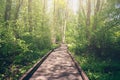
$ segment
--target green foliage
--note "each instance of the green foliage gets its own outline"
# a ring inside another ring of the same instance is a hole
[[[27,71],[29,69],[31,65],[32,65],[40,58],[51,48],[51,44],[50,37],[46,34],[47,35],[42,35],[42,36],[38,34],[38,35],[34,33],[27,32],[17,33],[19,34],[19,38],[17,38],[15,37],[13,28],[11,26],[8,28],[4,28],[6,27],[1,26],[0,33],[0,62],[0,74],[1,78],[0,79],[3,79],[11,77],[11,78],[15,79],[20,77],[22,73],[23,74],[26,70],[27,67]],[[21,68],[24,66],[26,66],[26,68]],[[17,69],[17,71],[14,71],[14,69]],[[21,70],[22,69],[24,70]],[[10,74],[12,75],[9,75]]]
[[[104,0],[101,0],[100,8],[101,7],[100,11],[98,11],[96,15],[95,15],[94,11],[91,12],[90,17],[90,25],[86,25],[87,19],[86,13],[87,11],[83,9],[74,14],[70,8],[68,7],[70,4],[63,0],[64,1],[59,1],[54,3],[55,5],[53,11],[52,8],[54,7],[50,7],[48,11],[47,6],[51,6],[51,2],[45,3],[41,0],[34,1],[30,3],[32,5],[28,6],[28,4],[29,4],[27,0],[23,0],[15,1],[17,0],[12,0],[11,9],[6,6],[7,0],[0,0],[0,79],[4,80],[5,79],[10,79],[15,80],[17,79],[24,73],[40,58],[50,49],[57,46],[55,43],[54,46],[51,42],[51,38],[55,38],[56,42],[58,42],[58,43],[62,41],[63,33],[62,29],[65,24],[65,19],[67,24],[66,27],[66,43],[68,43],[69,49],[76,54],[76,59],[77,59],[82,67],[86,72],[90,79],[91,80],[119,80],[119,78],[120,72],[116,70],[118,70],[120,66],[118,61],[120,57],[120,2],[117,0],[107,0],[104,4]],[[5,11],[10,14],[6,15],[6,16],[11,18],[5,21]],[[10,9],[6,11],[6,8]],[[95,9],[90,9],[93,10]],[[108,69],[107,71],[105,70]]]
[[[109,60],[100,59],[100,56],[99,58],[92,54],[85,54],[79,55],[81,54],[78,55],[74,54],[76,59],[80,64],[80,65],[82,68],[86,73],[90,80],[119,80],[120,79],[119,74],[120,76],[120,70],[119,72],[120,67],[119,63],[115,61]]]
[[[68,26],[71,26],[72,24],[72,28],[68,29],[67,32],[68,38],[67,36],[67,41],[69,44],[69,50],[70,50],[74,53],[75,57],[80,64],[80,65],[82,68],[87,74],[90,79],[91,80],[118,80],[120,79],[119,75],[120,75],[120,67],[119,63],[120,55],[120,3],[115,4],[117,0],[113,1],[114,0],[107,0],[107,2],[100,7],[103,7],[100,12],[99,10],[97,16],[92,14],[90,18],[91,22],[92,23],[88,26],[86,26],[86,16],[82,16],[85,14],[83,12],[79,12],[78,21],[76,26],[75,23],[68,23]],[[89,37],[86,37],[86,28],[88,29]],[[74,31],[74,29],[76,33],[73,37]],[[94,24],[96,25],[94,29],[93,23]],[[75,25],[75,28],[73,28],[73,25]],[[94,18],[95,16],[96,18],[96,19]],[[74,18],[73,20],[75,21]],[[96,23],[93,22],[95,21]],[[73,31],[70,31],[71,30]]]
[[[48,24],[49,20],[48,16],[46,15],[45,14],[43,18],[44,11],[43,13],[43,9],[40,5],[40,7],[33,7],[35,6],[39,6],[39,4],[35,2],[32,4],[37,4],[33,6],[32,7],[36,8],[32,10],[34,11],[33,12],[31,16],[32,31],[31,32],[29,31],[31,27],[30,26],[29,20],[27,12],[27,7],[29,7],[25,4],[28,2],[24,0],[21,2],[22,0],[20,0],[21,4],[20,2],[20,8],[21,9],[17,9],[17,7],[19,4],[19,3],[13,0],[12,8],[11,11],[10,20],[6,21],[4,21],[4,14],[5,8],[3,7],[6,4],[1,4],[3,2],[5,3],[4,0],[0,1],[0,2],[0,23],[0,80],[4,80],[9,79],[15,80],[19,78],[23,74],[30,68],[46,53],[53,47],[51,41],[50,25]],[[18,10],[18,14],[16,11]],[[17,14],[16,16],[14,15]],[[40,12],[39,10],[40,8]]]

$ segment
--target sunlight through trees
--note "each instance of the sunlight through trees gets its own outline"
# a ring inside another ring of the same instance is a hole
[[[86,71],[90,80],[100,80],[102,76],[104,79],[101,80],[104,80],[119,80],[120,78],[117,76],[120,75],[119,69],[120,65],[119,65],[118,61],[120,57],[120,1],[118,0],[0,0],[0,79],[4,80],[15,80],[17,79],[24,73],[40,58],[49,50],[53,48],[57,45],[61,43],[65,43],[68,44],[69,49],[73,52],[77,59],[81,64],[82,66]],[[98,64],[102,64],[97,66],[99,71],[98,73],[96,68],[97,63]],[[92,63],[93,65],[89,66],[89,59]],[[113,71],[115,70],[113,69],[111,70],[111,66],[118,70]],[[106,73],[105,71],[107,67],[108,71]],[[99,61],[99,59],[102,60],[101,63]],[[116,71],[117,75],[114,75]],[[113,67],[111,63],[113,63]],[[94,71],[93,68],[95,69]],[[106,75],[101,75],[104,74]]]

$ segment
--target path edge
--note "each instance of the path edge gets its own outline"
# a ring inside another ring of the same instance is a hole
[[[26,73],[25,72],[23,76],[18,79],[21,80],[29,80],[29,79],[39,67],[46,59],[56,48],[61,47],[59,46],[51,50],[44,56],[38,61],[36,61],[38,62],[34,64],[32,68],[30,68]]]
[[[71,52],[67,50],[67,52],[70,56],[74,63],[76,68],[77,68],[79,72],[82,77],[83,80],[89,80],[89,79],[86,74],[79,65],[77,61],[76,61],[74,57],[71,53]]]

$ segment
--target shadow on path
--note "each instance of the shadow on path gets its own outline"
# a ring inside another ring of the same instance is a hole
[[[67,52],[67,46],[63,44],[62,43],[61,47],[58,48],[54,50],[55,51],[51,53],[48,57],[41,65],[37,70],[32,76],[30,79],[31,80],[82,80],[81,76],[75,66],[75,65],[70,56]]]

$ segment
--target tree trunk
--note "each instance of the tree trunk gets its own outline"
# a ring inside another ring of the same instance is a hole
[[[65,38],[66,26],[66,18],[64,23],[63,30],[63,34],[62,39],[62,43],[65,43]]]
[[[54,8],[53,13],[53,22],[52,25],[53,23],[52,28],[52,43],[56,43],[56,33],[55,29],[56,25],[56,0],[54,0],[54,5],[53,3],[54,7],[53,10]]]
[[[32,0],[28,0],[28,16],[29,28],[29,32],[32,32],[33,28],[32,23]]]
[[[65,17],[64,21],[63,30],[62,43],[65,43],[65,35],[66,31],[67,21],[68,12],[68,8],[67,3],[68,5],[68,0],[66,2],[65,13],[64,12]]]
[[[86,22],[86,26],[90,26],[90,21],[91,9],[91,0],[88,0],[87,5],[88,3],[87,10],[87,17]]]
[[[23,1],[24,0],[19,0],[16,6],[15,15],[14,16],[14,20],[17,20],[18,18],[19,13],[21,5],[22,5]]]
[[[4,20],[6,21],[10,20],[11,10],[12,0],[7,0],[6,3],[6,7],[5,11]]]
[[[94,12],[94,21],[93,26],[93,30],[96,30],[97,20],[99,19],[97,19],[99,8],[100,10],[100,0],[97,0],[96,6]]]
[[[42,0],[43,5],[42,6],[42,13],[43,11],[42,16],[42,26],[43,28],[41,29],[44,29],[45,20],[46,8],[46,0]]]
[[[18,27],[16,23],[17,23],[17,18],[18,20],[20,8],[23,2],[23,0],[18,0],[20,1],[16,1],[16,6],[14,16],[14,25],[13,23],[14,27],[13,29],[14,33],[14,34],[17,39],[20,38],[18,31],[15,29],[18,28]]]
[[[86,23],[86,37],[89,41],[90,37],[90,30],[89,32],[90,26],[90,22],[91,10],[91,0],[88,0],[87,4],[88,6],[87,5],[87,10]]]

